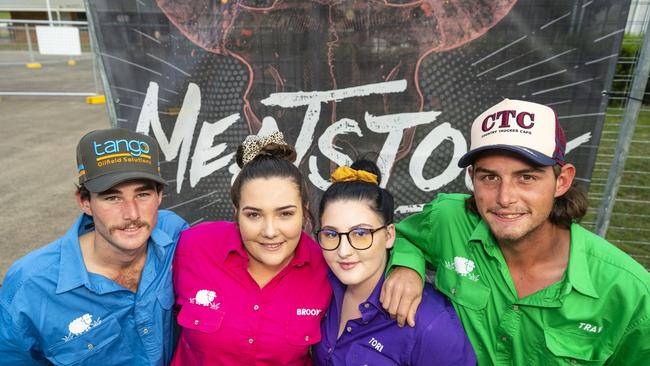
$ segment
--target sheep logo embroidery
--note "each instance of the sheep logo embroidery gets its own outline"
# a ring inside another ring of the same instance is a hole
[[[450,270],[453,270],[462,277],[466,277],[474,282],[478,281],[480,276],[476,274],[472,273],[476,267],[475,262],[469,259],[459,256],[455,256],[453,262],[449,261],[444,261],[445,267]]]
[[[190,303],[199,305],[207,307],[209,306],[212,310],[216,310],[220,308],[220,303],[214,302],[215,298],[217,297],[215,291],[205,289],[197,291],[195,297],[189,299]]]
[[[473,261],[463,257],[456,256],[454,259],[455,271],[459,274],[464,277],[466,276],[473,271],[475,267],[475,263]]]
[[[67,336],[63,337],[63,341],[67,342],[82,334],[87,332],[91,329],[101,324],[101,318],[98,317],[97,319],[93,321],[93,315],[86,313],[80,317],[76,318],[68,324],[68,328],[69,332]]]

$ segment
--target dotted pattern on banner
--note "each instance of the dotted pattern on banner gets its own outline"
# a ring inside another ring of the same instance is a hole
[[[242,92],[248,81],[248,76],[243,66],[235,59],[219,55],[212,54],[201,50],[198,54],[194,74],[192,81],[198,85],[201,91],[202,100],[201,109],[198,119],[200,125],[204,122],[214,123],[221,119],[242,111]],[[193,204],[193,209],[187,213],[192,216],[201,215],[209,220],[226,219],[231,219],[233,210],[230,197],[231,175],[228,171],[228,167],[235,162],[234,155],[229,164],[218,171],[201,179],[195,187],[189,188],[189,178],[184,182],[183,193],[187,192],[189,197],[199,197],[209,195]],[[213,146],[222,143],[226,143],[227,147],[222,156],[236,152],[238,146],[246,135],[250,133],[246,122],[243,116],[238,121],[216,137]],[[195,134],[195,140],[200,130],[199,125]],[[200,218],[195,216],[191,220]]]
[[[414,147],[418,146],[426,136],[437,126],[446,122],[459,131],[465,136],[469,136],[469,130],[475,117],[482,112],[483,106],[497,101],[500,97],[494,94],[494,90],[480,79],[471,74],[470,60],[475,57],[462,50],[432,54],[422,63],[420,79],[420,84],[424,97],[424,111],[443,111],[433,123],[429,125],[417,127]],[[409,164],[411,155],[398,163],[394,168],[388,188],[394,196],[396,207],[400,205],[426,203],[432,200],[438,191],[424,192],[415,185],[409,173]],[[422,173],[425,179],[431,179],[441,174],[450,164],[455,147],[451,141],[443,141],[428,158]],[[443,187],[445,192],[466,192],[465,182],[465,173],[463,172],[449,184]],[[395,220],[399,220],[407,215],[398,214]],[[469,139],[466,140],[468,150],[469,148]],[[449,116],[454,116],[453,120]]]

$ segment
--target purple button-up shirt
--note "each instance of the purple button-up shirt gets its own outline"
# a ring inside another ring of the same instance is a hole
[[[348,321],[341,336],[337,339],[343,299],[346,288],[330,271],[328,276],[333,289],[334,296],[327,312],[321,324],[321,342],[314,346],[312,357],[317,365],[476,365],[476,359],[473,349],[450,302],[441,294],[427,284],[424,289],[422,300],[416,315],[416,326],[400,328],[382,307],[379,300],[380,291],[384,280],[383,276],[366,302],[360,304],[361,318]]]

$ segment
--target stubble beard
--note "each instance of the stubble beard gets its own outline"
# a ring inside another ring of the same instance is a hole
[[[515,247],[522,243],[527,242],[527,238],[528,239],[535,236],[543,227],[546,223],[547,220],[541,222],[536,225],[531,227],[525,232],[521,234],[516,235],[506,235],[502,237],[498,237],[492,229],[491,230],[496,240],[499,245],[511,247]]]

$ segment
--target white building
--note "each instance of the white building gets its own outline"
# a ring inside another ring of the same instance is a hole
[[[48,20],[48,0],[0,0],[0,13],[9,13],[9,18],[14,19]],[[51,15],[53,20],[86,20],[85,8],[83,0],[49,0]]]

